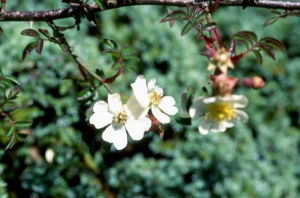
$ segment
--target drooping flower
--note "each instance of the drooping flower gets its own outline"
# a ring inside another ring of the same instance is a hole
[[[131,84],[132,89],[133,93],[129,100],[128,99],[127,105],[129,109],[136,118],[142,116],[142,117],[146,115],[150,109],[153,115],[159,122],[164,123],[169,123],[170,119],[169,115],[174,115],[179,111],[175,105],[175,101],[173,97],[169,96],[163,96],[163,89],[156,85],[156,80],[152,79],[146,84],[146,79],[142,76],[138,76],[135,82]]]
[[[210,62],[207,69],[210,71],[210,70],[214,70],[218,68],[220,70],[224,73],[227,73],[227,69],[229,68],[233,69],[234,67],[233,63],[232,63],[230,55],[225,48],[220,48],[212,58],[210,58]]]
[[[237,120],[244,122],[248,121],[248,115],[243,111],[239,110],[239,108],[243,108],[248,105],[248,100],[245,96],[241,95],[234,95],[225,97],[220,96],[208,97],[200,97],[194,100],[189,110],[189,113],[192,118],[203,115],[204,119],[198,129],[201,134],[208,134],[209,131],[214,132],[224,132],[228,128],[230,128],[234,126]]]
[[[121,150],[127,146],[127,136],[126,129],[133,140],[140,140],[144,137],[144,132],[149,130],[151,126],[151,120],[145,116],[137,119],[134,118],[131,113],[128,109],[126,105],[122,105],[121,99],[119,94],[108,94],[108,104],[104,101],[99,101],[94,104],[93,109],[94,112],[90,118],[90,123],[94,125],[98,129],[102,128],[109,125],[104,131],[102,135],[103,140],[107,142],[112,143],[116,149]]]

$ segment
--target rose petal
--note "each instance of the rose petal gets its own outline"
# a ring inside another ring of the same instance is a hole
[[[152,113],[156,119],[160,122],[164,124],[165,123],[169,123],[170,121],[170,117],[162,112],[161,112],[159,108],[153,105],[152,104],[151,109]]]
[[[203,120],[199,127],[198,128],[199,132],[203,135],[209,134],[208,133],[210,129],[211,124],[212,124],[211,120]]]
[[[160,94],[162,97],[163,95],[163,89],[160,87],[156,85],[156,78],[155,80],[154,78],[150,80],[147,85],[148,86],[148,90],[150,91],[153,90]]]
[[[93,107],[93,111],[96,112],[108,111],[108,104],[104,101],[99,101],[95,103]]]
[[[238,119],[240,120],[244,123],[248,121],[249,117],[248,117],[247,113],[246,113],[243,111],[239,110],[235,110],[235,111],[237,114]]]
[[[210,130],[215,133],[218,132],[224,132],[226,129],[225,125],[223,123],[216,120],[214,120],[211,125],[211,126]]]
[[[154,90],[155,89],[156,79],[152,78],[154,79],[149,80],[149,82],[147,84],[148,90]]]
[[[89,120],[90,122],[90,124],[92,124],[98,129],[102,128],[111,123],[113,118],[113,114],[112,113],[108,111],[108,105],[104,101],[100,101],[96,103],[95,104],[93,108],[93,109],[95,113],[93,113]]]
[[[94,125],[96,129],[98,129],[102,128],[111,123],[112,123],[113,116],[114,115],[109,112],[108,112],[102,111],[104,112],[95,113],[91,116],[89,122],[90,120],[90,124]]]
[[[169,96],[166,96],[162,98],[160,104],[159,102],[158,107],[165,113],[171,115],[175,115],[178,111],[177,107],[175,106],[173,105],[175,105],[175,101],[173,97]]]
[[[134,94],[132,94],[128,100],[126,104],[126,108],[124,105],[124,108],[126,111],[129,117],[133,117],[134,119],[138,119],[147,115],[150,108],[148,107],[142,107],[138,101],[137,100]]]
[[[114,147],[118,150],[120,150],[126,147],[127,145],[127,136],[126,132],[125,127],[124,125],[109,125],[102,134],[102,137],[104,141],[111,143],[113,143]]]
[[[203,103],[204,98],[202,97],[200,97],[195,99],[190,107],[189,111],[189,115],[193,118],[202,114],[208,113],[207,112],[207,105]]]
[[[141,140],[143,138],[145,130],[146,131],[148,131],[151,126],[151,120],[148,118],[145,117],[137,120],[132,119],[127,121],[127,124],[126,122],[125,126],[129,134],[133,140]]]
[[[122,102],[119,94],[108,94],[108,100],[109,110],[114,113],[118,113],[122,111]]]
[[[236,108],[244,108],[246,105],[247,107],[248,101],[247,97],[246,97],[242,95],[233,95],[232,97],[234,104],[233,102],[233,107]]]
[[[226,128],[230,128],[234,126],[235,124],[236,119],[233,119],[229,120],[224,120],[223,123]]]
[[[219,102],[217,101],[222,101],[224,97],[214,96],[216,97],[211,97],[203,98],[203,103],[205,104],[209,104]]]
[[[138,76],[135,82],[131,84],[132,89],[137,101],[138,101],[141,106],[145,108],[149,106],[150,102],[148,96],[148,89],[147,87],[145,78],[142,76]]]

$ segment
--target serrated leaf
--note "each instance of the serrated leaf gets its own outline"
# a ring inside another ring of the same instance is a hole
[[[187,23],[186,23],[181,32],[181,36],[183,36],[189,32],[194,26],[194,24],[190,22],[189,22]]]
[[[121,48],[121,53],[124,54],[137,54],[137,50],[136,50],[132,48],[123,48],[122,50]]]
[[[33,37],[37,38],[41,38],[40,37],[37,31],[33,29],[26,29],[22,31],[21,34],[21,35]]]
[[[22,55],[22,62],[34,48],[36,44],[36,42],[32,42],[28,44],[24,49]]]
[[[111,49],[116,50],[118,49],[118,46],[116,42],[112,40],[108,39],[103,39],[101,43],[103,45]]]
[[[41,39],[40,39],[38,40],[37,41],[35,46],[35,50],[37,54],[41,54],[42,52],[43,46],[43,42],[45,42]]]
[[[6,79],[18,85],[20,85],[20,84],[17,79],[13,76],[8,75],[3,78]]]
[[[86,100],[90,98],[91,96],[92,98],[92,91],[91,93],[90,88],[86,88],[82,90],[78,93],[77,98],[77,100],[81,101],[82,100]]]
[[[140,61],[140,60],[137,56],[129,55],[125,55],[127,56],[122,56],[122,59],[127,60]]]
[[[274,60],[276,59],[275,55],[272,51],[269,46],[262,44],[261,44],[257,47],[263,51],[270,57]]]
[[[237,38],[248,41],[249,43],[253,43],[253,41],[257,41],[257,37],[255,33],[248,31],[240,31],[242,32],[238,32],[233,35],[234,38]]]
[[[50,35],[47,29],[40,29],[42,28],[38,29],[40,33],[41,33],[48,38],[50,37]]]
[[[7,135],[7,137],[11,136],[13,133],[15,129],[15,126],[11,126],[11,127]]]
[[[176,10],[172,12],[162,19],[161,20],[160,22],[162,23],[163,22],[175,20],[180,19],[185,19],[187,17],[187,13],[183,10]]]
[[[28,121],[17,121],[16,123],[15,121],[15,126],[18,127],[23,127],[21,128],[26,127],[32,126],[30,125],[32,124]]]
[[[259,50],[254,50],[252,51],[256,57],[257,60],[259,64],[262,64],[262,60],[263,60],[262,56]]]
[[[247,41],[240,39],[236,39],[236,42],[241,44],[244,45],[248,50],[249,46],[249,43]]]
[[[178,117],[180,118],[176,118],[176,120],[179,124],[186,125],[191,125],[192,121],[191,123],[191,118],[189,117]]]
[[[266,26],[270,25],[274,23],[278,20],[278,19],[277,15],[276,17],[273,17],[269,19],[266,21],[265,22],[263,26],[265,27]]]
[[[264,37],[266,38],[262,38],[260,41],[260,42],[264,42],[267,45],[271,47],[279,50],[283,52],[285,52],[286,51],[285,46],[281,43],[282,42],[274,38],[270,37]]]
[[[9,87],[13,87],[14,86],[12,82],[11,81],[11,80],[4,78],[2,79],[1,79],[0,83]]]

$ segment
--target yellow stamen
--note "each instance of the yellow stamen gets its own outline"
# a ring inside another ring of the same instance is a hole
[[[148,96],[151,104],[156,105],[158,105],[159,104],[161,100],[161,96],[158,92],[154,91],[150,91],[152,92],[149,92]]]
[[[125,124],[127,122],[128,118],[127,114],[123,111],[119,113],[114,115],[113,120],[114,123],[123,124]]]
[[[208,107],[208,113],[205,115],[205,119],[214,119],[220,121],[218,122],[222,122],[224,120],[229,120],[233,119],[237,117],[237,115],[233,108],[232,103],[226,102],[216,102],[218,103],[209,104]]]

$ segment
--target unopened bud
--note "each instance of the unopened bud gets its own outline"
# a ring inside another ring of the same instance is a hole
[[[264,80],[260,77],[259,76],[255,76],[251,78],[245,78],[240,82],[245,86],[251,88],[258,89],[262,88],[265,84]]]

